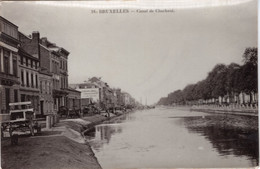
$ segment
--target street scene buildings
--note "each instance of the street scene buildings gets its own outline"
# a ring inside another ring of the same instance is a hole
[[[257,10],[258,2],[254,0],[206,0],[202,0],[192,3],[188,0],[173,1],[169,0],[151,3],[141,1],[116,1],[117,7],[110,1],[94,2],[77,1],[1,2],[0,33],[0,112],[1,134],[1,169],[16,169],[81,168],[88,169],[141,168],[252,168],[259,166],[259,119],[258,64],[258,39]],[[94,9],[100,5],[101,9]]]
[[[8,113],[9,109],[9,103],[30,101],[35,112],[38,116],[45,116],[51,114],[58,114],[59,108],[64,107],[68,109],[76,109],[80,111],[91,104],[93,104],[100,109],[112,109],[118,107],[132,107],[136,104],[134,99],[127,93],[121,91],[121,89],[116,89],[112,88],[100,78],[94,77],[83,83],[79,84],[71,84],[69,88],[68,79],[69,74],[68,65],[68,58],[70,53],[65,49],[48,40],[47,37],[41,37],[39,32],[35,31],[30,35],[26,35],[19,31],[17,26],[1,16],[1,27],[2,31],[1,36],[1,60],[0,64],[1,74],[1,99],[0,101],[2,114]]]
[[[81,104],[82,108],[92,103],[94,104],[101,109],[107,109],[125,107],[132,108],[137,105],[136,101],[132,98],[130,94],[121,91],[121,89],[117,88],[111,88],[106,82],[102,81],[102,79],[97,77],[93,77],[89,79],[89,80],[79,84],[70,84],[70,87],[73,88],[78,91],[81,92]]]
[[[18,67],[19,61],[19,57],[18,52],[20,44],[19,36],[18,31],[18,26],[1,17],[0,20],[1,24],[0,49],[1,47],[0,64],[0,81],[1,85],[0,92],[1,97],[0,98],[0,109],[1,113],[9,113],[9,103],[11,102],[15,102],[20,101],[20,79],[18,74],[19,72],[19,65]]]

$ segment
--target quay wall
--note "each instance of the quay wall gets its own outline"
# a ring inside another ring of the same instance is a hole
[[[219,113],[226,114],[241,115],[254,116],[258,116],[258,110],[257,108],[245,107],[238,107],[240,108],[233,106],[221,106],[191,106],[190,109],[192,111],[201,111],[211,113]]]
[[[193,111],[199,111],[209,113],[227,114],[238,115],[256,116],[258,116],[258,108],[249,107],[233,106],[226,106],[208,105],[194,105],[192,106],[163,106],[165,107],[172,108],[180,110]]]

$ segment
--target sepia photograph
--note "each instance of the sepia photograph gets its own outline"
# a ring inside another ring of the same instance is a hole
[[[254,168],[259,166],[258,57],[258,0],[111,0],[91,1],[0,1],[0,111],[1,133],[1,168],[6,169],[119,169],[206,168]]]

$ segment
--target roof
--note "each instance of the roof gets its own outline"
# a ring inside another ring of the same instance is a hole
[[[39,60],[39,59],[33,56],[26,51],[21,47],[20,47],[18,51],[19,54],[22,55],[23,55],[30,58],[35,60]]]
[[[66,55],[66,58],[69,54],[69,52],[65,49],[62,47],[57,46],[56,44],[50,41],[45,37],[44,37],[42,38],[41,39],[42,44],[44,40],[45,44],[46,42],[46,46],[49,50],[54,51],[60,53],[62,53]]]
[[[77,90],[70,87],[68,87],[67,90],[79,93],[81,93],[81,92]]]
[[[74,88],[74,89],[82,87],[85,88],[85,87],[90,88],[94,86],[97,87],[99,87],[97,84],[89,82],[85,82],[83,83],[73,84],[69,84],[70,88]]]
[[[54,46],[50,47],[48,47],[49,49],[57,52],[60,50],[60,47]]]
[[[89,79],[89,81],[94,82],[101,81],[101,78],[93,77]]]
[[[23,33],[19,31],[18,30],[19,34],[20,34],[29,39],[32,40],[32,38],[27,35],[26,35]]]
[[[48,48],[41,44],[40,43],[40,47],[41,47],[49,51],[50,51]]]
[[[17,29],[18,27],[18,26],[8,20],[1,16],[0,15],[0,20],[2,20],[16,27]]]

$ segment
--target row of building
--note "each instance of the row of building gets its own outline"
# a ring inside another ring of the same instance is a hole
[[[117,88],[112,88],[105,82],[100,78],[96,77],[92,77],[83,83],[73,84],[69,84],[70,88],[74,89],[80,92],[81,103],[81,107],[83,108],[91,104],[95,104],[98,107],[102,109],[107,109],[119,107],[132,107],[137,105],[138,104],[135,100],[129,93],[121,91],[121,89]]]
[[[8,113],[10,109],[9,103],[16,102],[31,101],[36,114],[43,116],[49,114],[57,113],[60,107],[64,106],[70,109],[75,108],[79,109],[91,103],[95,103],[101,108],[109,108],[114,106],[131,105],[135,103],[134,99],[127,93],[121,92],[121,89],[113,89],[109,87],[107,83],[103,82],[100,78],[93,77],[86,82],[81,84],[74,84],[69,87],[68,82],[68,57],[70,53],[65,49],[52,42],[45,37],[41,37],[39,32],[34,32],[30,35],[26,35],[18,30],[18,26],[4,18],[0,16],[0,101],[0,114]]]
[[[8,113],[10,108],[8,103],[15,102],[31,101],[36,114],[43,115],[49,114],[57,112],[59,107],[68,105],[70,93],[76,92],[72,89],[69,89],[68,84],[68,57],[70,53],[65,49],[48,40],[46,37],[40,37],[40,32],[34,32],[30,35],[26,35],[18,30],[18,26],[14,24],[2,17],[0,17],[0,28],[1,32],[0,37],[0,107],[0,113]]]

